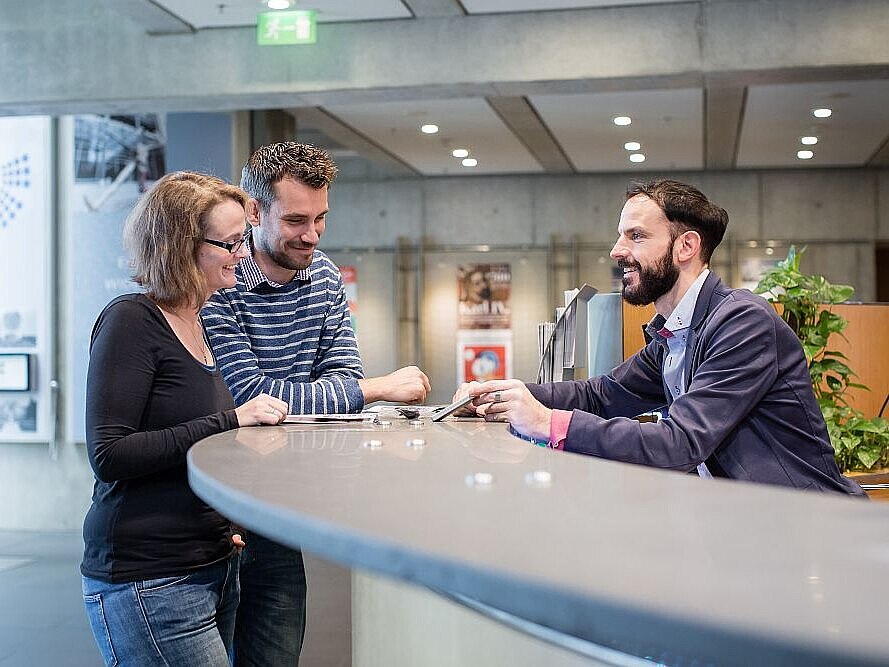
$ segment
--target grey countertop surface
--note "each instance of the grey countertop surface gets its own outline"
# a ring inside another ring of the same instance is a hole
[[[472,598],[538,624],[612,649],[669,663],[734,664],[889,664],[886,620],[889,616],[889,506],[855,499],[660,471],[540,448],[510,435],[503,424],[449,419],[436,425],[426,420],[418,427],[396,419],[389,427],[367,424],[243,428],[202,440],[189,453],[189,480],[199,496],[244,527],[335,561]]]

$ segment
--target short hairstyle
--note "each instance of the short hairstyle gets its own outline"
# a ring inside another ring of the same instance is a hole
[[[679,227],[682,232],[692,230],[697,232],[701,238],[701,257],[705,263],[709,263],[714,250],[722,240],[728,223],[728,214],[724,209],[712,202],[699,190],[693,186],[675,180],[662,179],[643,182],[634,182],[627,186],[626,200],[639,195],[646,196],[656,203],[663,211],[668,221]]]
[[[195,172],[179,171],[161,177],[136,204],[128,216],[124,228],[124,242],[130,256],[134,282],[144,287],[146,291],[158,304],[168,307],[201,307],[206,299],[206,280],[197,263],[198,251],[206,234],[209,212],[219,204],[229,199],[245,207],[248,198],[242,190],[216,177]]]
[[[255,150],[242,170],[241,186],[250,196],[258,201],[263,211],[268,212],[272,202],[275,198],[274,184],[286,178],[290,178],[317,189],[330,185],[337,175],[337,167],[331,156],[325,151],[312,145],[293,142],[281,142],[260,147]]]

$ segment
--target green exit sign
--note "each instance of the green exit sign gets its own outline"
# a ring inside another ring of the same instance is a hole
[[[307,10],[298,10],[296,11],[280,11],[266,12],[258,14],[257,35],[257,44],[262,46],[273,45],[311,44],[316,42],[316,18],[315,11]]]

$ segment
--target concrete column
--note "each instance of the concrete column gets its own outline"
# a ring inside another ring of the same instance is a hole
[[[291,141],[296,139],[296,121],[293,115],[280,110],[273,109],[250,112],[251,123],[250,136],[251,151],[268,144],[284,141]]]

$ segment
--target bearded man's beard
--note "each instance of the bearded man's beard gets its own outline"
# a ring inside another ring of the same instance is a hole
[[[622,281],[622,296],[627,303],[638,306],[650,304],[671,290],[679,277],[679,269],[672,259],[672,242],[664,255],[651,266],[643,268],[637,262],[618,261],[618,266],[621,270],[625,268],[636,269],[638,280],[636,285],[629,284],[632,277],[623,276]]]

